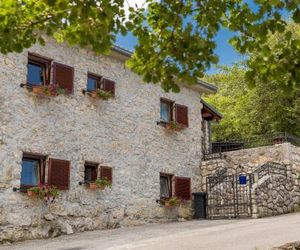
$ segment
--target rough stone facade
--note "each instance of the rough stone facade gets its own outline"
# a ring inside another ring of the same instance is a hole
[[[282,214],[298,210],[300,206],[300,183],[299,179],[300,171],[300,149],[288,143],[235,151],[223,153],[222,158],[205,161],[202,162],[200,168],[200,173],[202,180],[202,190],[206,192],[206,176],[213,176],[225,169],[227,170],[226,175],[234,175],[253,174],[253,184],[251,189],[252,207],[253,218]],[[286,175],[274,173],[267,174],[260,179],[259,180],[257,171],[262,166],[269,162],[274,162],[286,167]]]
[[[160,195],[159,172],[191,178],[192,192],[199,191],[200,182],[199,169],[201,158],[201,107],[199,92],[183,87],[179,94],[164,93],[159,85],[143,84],[140,78],[124,66],[124,62],[108,56],[99,56],[87,50],[72,48],[49,41],[45,47],[37,45],[19,54],[0,55],[0,207],[0,242],[49,237],[81,231],[132,225],[183,218],[191,218],[192,211],[189,203],[178,208],[168,209],[156,202]],[[60,159],[71,160],[70,185],[69,191],[64,191],[58,201],[50,205],[46,205],[41,201],[29,198],[23,193],[12,191],[13,187],[20,187],[21,164],[23,152],[37,153]],[[19,85],[26,82],[28,52],[33,52],[52,59],[57,62],[74,67],[74,91],[73,95],[40,98]],[[160,97],[166,97],[189,107],[189,127],[179,132],[169,132],[163,127],[156,124],[160,117]],[[113,188],[102,191],[92,191],[78,184],[84,177],[84,161],[96,162],[113,168]],[[116,98],[107,101],[95,100],[81,93],[86,88],[87,72],[92,72],[116,81]]]
[[[294,179],[290,176],[274,175],[269,175],[271,176],[266,176],[253,185],[253,217],[261,217],[277,215],[286,213],[293,212],[298,209],[300,202],[300,192],[299,185],[298,181]]]

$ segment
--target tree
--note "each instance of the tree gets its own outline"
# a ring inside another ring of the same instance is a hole
[[[254,0],[255,4],[252,8],[244,0],[160,0],[146,0],[148,8],[129,8],[130,14],[128,20],[124,10],[124,3],[128,0],[6,0],[0,2],[0,49],[1,53],[19,52],[37,42],[44,44],[44,35],[52,36],[59,42],[67,41],[69,44],[92,48],[96,53],[108,53],[114,43],[116,34],[130,31],[137,37],[138,41],[133,57],[128,63],[129,67],[142,76],[145,82],[160,82],[164,90],[177,92],[180,90],[177,83],[183,81],[189,84],[195,84],[198,78],[203,76],[205,71],[213,63],[217,63],[218,59],[214,52],[216,45],[214,39],[220,28],[226,28],[237,34],[231,39],[231,43],[241,54],[248,54],[255,53],[259,55],[255,61],[249,61],[249,72],[246,76],[250,79],[263,75],[264,79],[283,78],[287,81],[285,89],[292,90],[298,87],[300,76],[299,70],[300,40],[287,33],[284,37],[284,42],[287,46],[275,55],[267,42],[269,35],[278,32],[285,33],[287,24],[285,16],[289,16],[295,23],[300,23],[300,15],[299,0]]]
[[[221,73],[213,75],[207,77],[207,80],[213,81],[219,88],[219,92],[215,95],[204,99],[215,106],[223,115],[223,119],[218,123],[213,125],[213,139],[218,141],[252,137],[253,136],[281,132],[288,132],[292,134],[300,136],[300,92],[296,91],[288,94],[275,82],[267,82],[257,81],[255,88],[250,89],[245,79],[246,69],[236,65],[232,68],[224,67]]]

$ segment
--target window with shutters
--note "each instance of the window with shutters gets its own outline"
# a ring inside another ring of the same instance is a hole
[[[92,73],[88,73],[87,81],[87,85],[86,92],[93,97],[99,97],[105,100],[115,96],[115,82],[98,75]]]
[[[100,179],[104,180],[105,179],[109,181],[111,183],[112,183],[113,177],[112,168],[110,167],[105,166],[101,166],[100,169]]]
[[[50,82],[51,60],[34,54],[30,54],[28,55],[27,74],[27,85],[32,86],[45,86],[50,84]]]
[[[35,54],[30,53],[28,54],[27,75],[27,79],[26,84],[21,84],[21,87],[26,87],[31,90],[36,94],[43,96],[56,96],[62,94],[69,94],[73,93],[74,69],[70,66],[55,62],[52,63],[52,60],[39,56]],[[52,82],[50,80],[52,72]]]
[[[70,161],[63,160],[57,159],[49,159],[48,172],[48,184],[56,187],[61,190],[65,190],[69,189],[70,175]]]
[[[183,105],[177,104],[173,101],[165,98],[161,98],[160,101],[160,120],[158,124],[162,125],[168,129],[169,130],[174,130],[178,131],[184,128],[187,128],[189,124],[188,119],[188,107]]]
[[[95,163],[86,162],[84,168],[85,168],[84,175],[84,179],[85,183],[89,183],[94,182],[97,178],[97,173],[98,165],[99,164]]]
[[[187,177],[175,177],[175,196],[181,199],[182,200],[190,200],[191,198],[191,179]]]
[[[172,179],[173,175],[170,174],[160,173],[160,199],[165,200],[163,199],[167,199],[171,197],[172,197]]]
[[[46,157],[45,156],[30,154],[24,153],[23,155],[21,167],[21,189],[26,189],[32,187],[37,186],[40,184],[44,184],[45,180],[45,161]]]

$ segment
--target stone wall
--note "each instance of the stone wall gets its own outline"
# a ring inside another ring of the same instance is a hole
[[[210,176],[223,169],[226,168],[228,174],[234,174],[251,173],[260,166],[267,162],[272,161],[282,163],[290,163],[290,159],[291,155],[295,155],[291,151],[291,146],[295,152],[298,148],[293,146],[288,143],[278,144],[272,146],[268,146],[241,150],[226,152],[222,153],[222,158],[205,161],[202,161],[200,167],[200,173],[202,180],[202,189],[205,189],[206,179],[207,176]],[[300,156],[299,158],[299,164],[300,162]]]
[[[270,175],[264,177],[253,185],[253,217],[259,217],[272,216],[292,212],[298,209],[300,202],[300,192],[298,180],[291,178],[291,176],[274,175]]]
[[[254,183],[251,189],[252,197],[252,205],[253,217],[260,217],[269,216],[292,212],[298,209],[300,205],[300,184],[298,178],[300,174],[300,149],[288,143],[284,143],[271,146],[261,147],[241,150],[223,153],[222,158],[205,161],[202,162],[200,168],[200,173],[202,180],[202,190],[206,192],[206,177],[216,175],[223,169],[227,170],[226,174],[230,175],[253,174]],[[269,162],[274,162],[286,167],[287,171],[286,176],[275,173],[266,174],[263,178],[259,179],[258,178],[257,170],[264,164]]]
[[[167,209],[156,202],[160,195],[159,172],[192,178],[192,191],[199,191],[201,179],[199,175],[199,164],[201,160],[201,107],[199,93],[184,87],[179,94],[164,93],[159,85],[143,84],[140,78],[125,67],[123,62],[108,56],[98,56],[90,51],[57,44],[49,40],[45,47],[37,45],[19,54],[0,55],[0,226],[0,242],[55,236],[64,233],[132,225],[161,221],[173,220],[179,217],[190,218],[192,214],[190,204],[174,209]],[[64,192],[56,203],[47,206],[42,202],[29,198],[25,194],[12,191],[13,187],[20,187],[21,164],[23,152],[37,153],[60,159],[71,160],[70,189]],[[39,98],[24,88],[20,88],[20,84],[26,82],[28,52],[33,52],[75,68],[74,94],[69,96],[60,96],[49,98]],[[160,97],[166,97],[189,107],[189,127],[179,132],[169,132],[164,128],[156,124],[160,117]],[[84,179],[84,161],[96,162],[113,168],[113,188],[102,191],[93,191],[77,184]],[[116,98],[107,101],[95,100],[81,93],[86,88],[87,72],[99,74],[116,82]]]

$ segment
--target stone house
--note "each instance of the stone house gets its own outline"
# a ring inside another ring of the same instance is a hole
[[[86,49],[72,47],[49,40],[45,46],[36,45],[19,54],[0,55],[0,216],[0,242],[37,238],[52,237],[64,233],[132,225],[192,217],[191,201],[193,192],[198,191],[201,184],[199,171],[202,155],[203,140],[209,142],[208,123],[215,118],[214,111],[207,107],[204,113],[200,96],[204,93],[211,94],[217,91],[216,87],[202,81],[193,86],[182,85],[180,94],[163,92],[159,85],[143,84],[141,78],[125,67],[124,62],[131,56],[128,51],[115,47],[109,56],[97,55]],[[47,204],[42,200],[30,197],[25,193],[28,188],[47,183],[60,188],[60,197],[54,202]],[[111,183],[111,188],[93,190],[89,189],[87,184],[98,179],[105,179]],[[180,207],[165,208],[163,200],[175,195],[182,199],[183,203]]]

